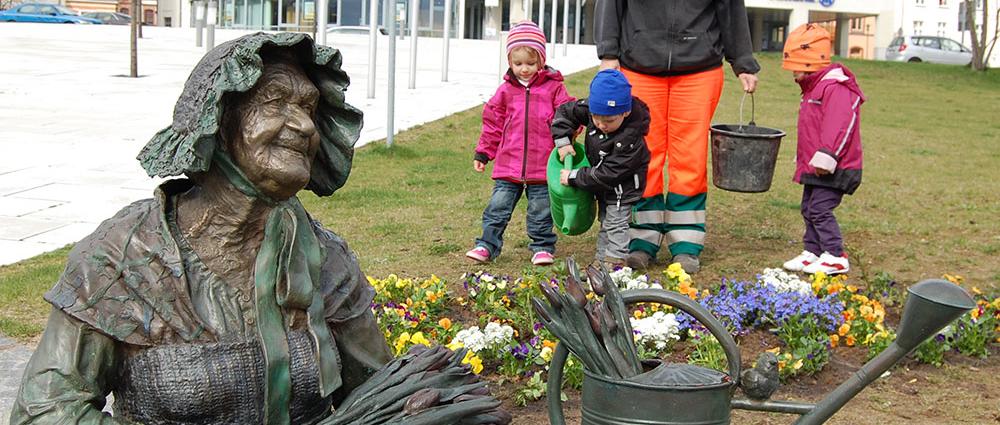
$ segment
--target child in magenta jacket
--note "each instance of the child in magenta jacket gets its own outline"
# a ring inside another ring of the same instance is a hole
[[[556,236],[553,230],[546,179],[546,168],[548,157],[554,146],[549,128],[556,108],[561,104],[576,100],[567,93],[561,73],[545,65],[545,36],[536,24],[527,21],[512,26],[507,41],[507,49],[510,68],[504,77],[504,81],[484,108],[482,132],[475,153],[473,165],[476,172],[483,172],[488,161],[494,161],[492,177],[496,182],[490,201],[483,213],[483,234],[466,256],[478,262],[491,260],[500,254],[503,243],[503,233],[523,191],[528,199],[527,232],[531,239],[532,263],[536,265],[549,265],[554,261]]]
[[[860,108],[865,99],[853,73],[841,64],[831,62],[831,36],[824,28],[813,24],[805,24],[792,32],[785,43],[783,68],[791,70],[802,91],[799,115],[795,181],[803,185],[801,209],[805,224],[804,251],[784,264],[784,269],[814,273],[838,274],[849,272],[849,265],[840,229],[833,211],[841,202],[844,194],[853,194],[860,184],[862,175],[862,149],[860,131]]]

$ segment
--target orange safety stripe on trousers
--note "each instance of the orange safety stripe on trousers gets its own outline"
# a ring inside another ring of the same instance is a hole
[[[632,94],[645,102],[650,109],[650,126],[646,141],[651,157],[647,175],[647,183],[643,198],[663,194],[663,170],[669,155],[668,174],[668,192],[686,196],[691,196],[707,192],[707,171],[709,127],[720,98],[724,79],[723,68],[718,68],[693,74],[674,76],[653,76],[641,74],[622,68],[623,72],[633,87]]]

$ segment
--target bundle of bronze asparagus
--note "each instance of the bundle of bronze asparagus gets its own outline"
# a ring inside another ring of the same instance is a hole
[[[569,275],[563,284],[564,293],[558,287],[547,282],[540,282],[541,291],[548,300],[548,304],[537,298],[532,298],[533,306],[543,325],[564,343],[568,349],[582,361],[585,367],[593,373],[619,379],[630,378],[643,372],[635,344],[628,312],[617,287],[604,267],[596,268],[592,266],[587,268],[588,281],[595,294],[603,298],[590,300],[582,286],[576,263],[571,258],[566,261]]]
[[[417,344],[406,354],[397,358],[385,366],[352,392],[340,405],[334,414],[320,424],[325,425],[371,425],[378,424],[423,425],[453,424],[458,425],[508,425],[512,419],[509,413],[500,409],[500,401],[489,395],[486,385],[462,363],[466,349],[454,352],[443,346],[428,347]]]

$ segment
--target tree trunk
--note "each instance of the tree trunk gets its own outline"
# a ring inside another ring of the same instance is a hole
[[[139,4],[139,0],[132,0],[131,4],[132,6],[132,18],[130,36],[130,77],[135,78],[138,76],[137,69],[137,33],[138,23],[136,10],[137,10]]]
[[[979,44],[980,48],[980,59],[981,63],[979,68],[976,70],[985,70],[988,66],[989,57],[986,56],[987,46],[987,38],[989,18],[988,9],[989,11],[988,0],[982,0],[982,4],[983,8],[982,13],[982,21],[980,33],[980,40]]]

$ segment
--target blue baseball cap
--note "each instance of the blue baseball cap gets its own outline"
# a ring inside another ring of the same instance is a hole
[[[607,69],[597,73],[590,85],[589,109],[591,114],[600,115],[618,115],[630,111],[632,107],[631,85],[626,78],[619,70]]]

